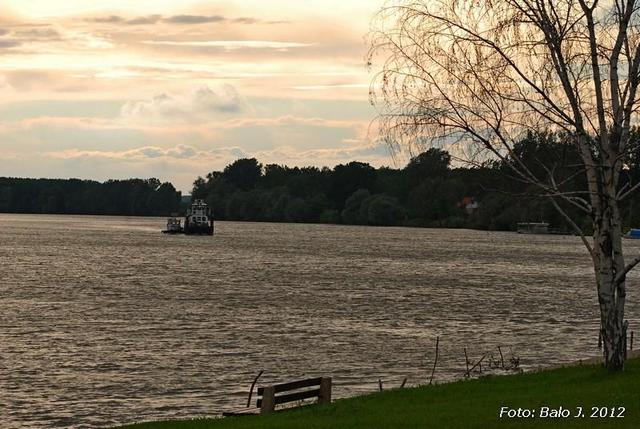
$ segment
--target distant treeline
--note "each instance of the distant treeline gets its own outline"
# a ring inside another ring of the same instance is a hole
[[[101,183],[95,181],[72,179],[66,180],[44,179],[0,178],[0,212],[11,213],[82,214],[148,216],[167,215],[180,209],[181,195],[171,183],[162,183],[157,179],[147,179],[111,180]]]
[[[431,149],[412,159],[404,169],[376,168],[361,162],[353,162],[333,168],[293,167],[271,164],[263,166],[257,159],[240,159],[221,171],[215,171],[194,181],[193,197],[203,199],[213,208],[217,219],[249,221],[310,222],[373,225],[393,225],[484,229],[493,230],[514,230],[519,222],[548,221],[554,229],[570,231],[571,227],[542,190],[513,175],[507,162],[491,161],[472,168],[451,168],[451,156],[441,149]],[[573,146],[560,136],[552,134],[528,135],[514,147],[514,152],[537,177],[546,177],[551,171],[564,192],[587,189],[584,174],[575,167],[580,164]],[[562,200],[556,200],[585,232],[591,229],[589,216]],[[640,178],[637,154],[630,154],[622,181],[636,183]],[[633,197],[622,206],[626,226],[640,226],[640,210],[634,210]],[[576,197],[588,198],[588,194],[571,194]]]
[[[371,225],[392,225],[510,230],[515,229],[518,222],[548,221],[552,228],[570,231],[570,226],[541,189],[514,175],[506,162],[492,161],[470,168],[452,168],[450,155],[441,149],[431,149],[412,159],[404,169],[376,168],[361,162],[352,162],[332,168],[290,167],[274,164],[262,165],[257,159],[241,159],[194,182],[192,197],[205,200],[213,209],[217,220],[333,223]],[[162,183],[156,179],[111,180],[104,183],[77,179],[65,180],[0,178],[0,212],[126,215],[164,215],[185,210],[181,204],[181,194],[169,183]],[[586,189],[584,174],[575,168],[580,162],[573,146],[560,136],[553,134],[530,135],[515,146],[513,153],[539,178],[552,173],[564,192],[570,192],[573,197],[588,199],[588,195],[574,192]],[[631,153],[625,161],[621,186],[640,182],[640,153]],[[640,227],[640,208],[633,197],[623,202],[622,210],[625,227]],[[590,218],[572,205],[556,199],[583,230],[590,231]]]

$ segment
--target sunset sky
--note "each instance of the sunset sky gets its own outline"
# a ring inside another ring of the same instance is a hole
[[[383,3],[372,0],[269,0],[192,1],[188,0],[65,0],[1,0],[0,11],[0,176],[82,178],[102,180],[110,178],[153,177],[173,182],[179,190],[189,191],[195,177],[223,167],[238,157],[255,157],[264,163],[329,166],[357,159],[377,165],[394,165],[385,147],[375,143],[375,137],[368,130],[375,111],[368,104],[369,73],[365,67],[366,35],[372,15]]]

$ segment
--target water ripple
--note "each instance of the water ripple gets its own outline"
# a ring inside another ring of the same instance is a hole
[[[519,355],[524,368],[567,362],[596,354],[598,312],[589,259],[577,238],[469,231],[219,222],[214,238],[159,235],[163,219],[139,218],[0,215],[0,420],[3,428],[94,428],[134,421],[218,415],[224,408],[243,405],[249,384],[259,369],[265,369],[264,382],[327,374],[334,376],[336,398],[376,391],[379,377],[388,386],[399,385],[406,376],[411,384],[425,383],[431,370],[435,335],[441,336],[441,357],[435,379],[442,382],[460,376],[464,366],[463,346],[476,358],[500,345]],[[636,294],[629,293],[627,312],[632,328],[640,326],[640,308]],[[640,243],[626,242],[629,253],[639,253]],[[631,292],[638,281],[638,273],[629,275]]]

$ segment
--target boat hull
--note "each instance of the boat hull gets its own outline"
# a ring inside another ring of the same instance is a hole
[[[196,226],[189,225],[184,228],[184,232],[183,233],[187,235],[213,235],[214,231],[213,225],[205,225],[203,226],[199,225],[194,225]]]

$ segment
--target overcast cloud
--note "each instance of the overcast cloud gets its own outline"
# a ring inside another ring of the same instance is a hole
[[[376,113],[368,106],[368,87],[370,79],[364,63],[366,47],[363,39],[371,16],[379,5],[368,0],[340,1],[232,1],[208,6],[199,0],[113,0],[108,3],[83,0],[61,3],[48,0],[4,0],[0,34],[0,176],[77,177],[98,179],[154,176],[174,182],[180,190],[187,191],[195,177],[220,168],[240,157],[258,157],[261,161],[295,165],[331,166],[357,159],[377,165],[393,164],[385,147],[374,143],[368,128]]]

